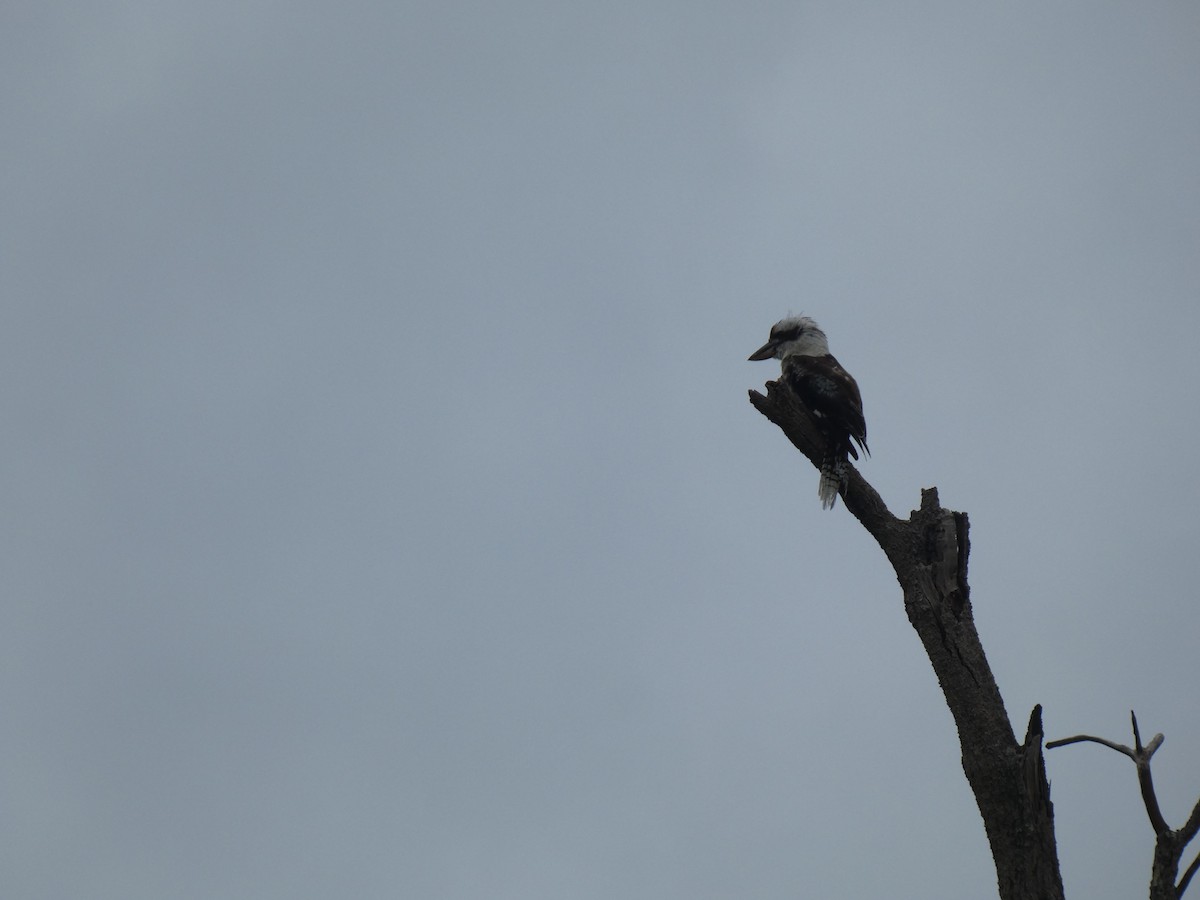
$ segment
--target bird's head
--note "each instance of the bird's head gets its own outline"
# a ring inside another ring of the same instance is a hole
[[[829,354],[828,342],[824,333],[813,319],[805,316],[783,318],[771,328],[769,340],[749,357],[752,362],[774,358],[781,360],[788,356],[796,355],[807,356],[824,356]]]

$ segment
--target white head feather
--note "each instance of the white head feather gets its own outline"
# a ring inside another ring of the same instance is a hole
[[[830,354],[826,335],[812,318],[805,316],[796,316],[782,319],[772,327],[770,334],[770,343],[774,344],[774,358],[782,360],[787,357],[795,355],[806,356],[824,356]]]

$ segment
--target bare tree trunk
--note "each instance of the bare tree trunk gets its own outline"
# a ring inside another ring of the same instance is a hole
[[[1064,897],[1056,849],[1052,811],[1042,752],[1041,707],[1033,709],[1023,743],[1017,742],[974,624],[966,574],[969,548],[967,515],[941,508],[935,487],[922,491],[921,508],[902,521],[891,514],[876,491],[850,465],[849,483],[842,495],[846,507],[874,537],[893,566],[902,589],[906,613],[928,655],[957,726],[964,769],[982,817],[996,867],[1000,900],[1060,900]],[[755,408],[781,428],[794,445],[819,469],[824,446],[820,431],[805,408],[783,383],[767,382],[767,396],[750,390],[750,399]]]

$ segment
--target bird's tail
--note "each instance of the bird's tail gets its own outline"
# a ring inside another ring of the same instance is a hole
[[[820,476],[818,494],[824,509],[833,509],[839,493],[848,482],[848,461],[844,456],[836,455],[824,457],[820,470]]]

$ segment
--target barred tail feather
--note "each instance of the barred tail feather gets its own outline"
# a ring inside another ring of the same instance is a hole
[[[835,505],[839,493],[848,480],[847,462],[844,458],[834,457],[827,457],[822,461],[819,484],[818,493],[823,509],[832,509]]]

